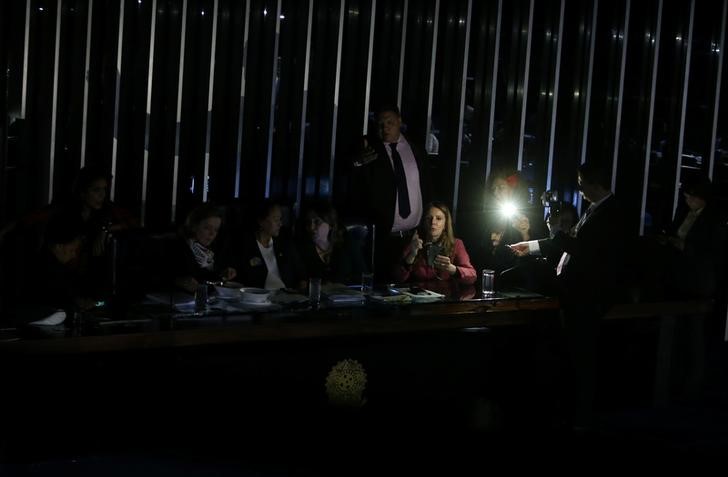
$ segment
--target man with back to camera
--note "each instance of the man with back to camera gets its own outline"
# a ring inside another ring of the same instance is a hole
[[[83,224],[79,216],[63,209],[51,214],[44,232],[43,247],[31,260],[26,274],[32,275],[33,280],[27,280],[21,292],[21,301],[18,306],[17,323],[22,324],[45,318],[57,311],[63,311],[66,317],[71,316],[77,311],[88,311],[97,303],[85,287],[78,265],[83,239]]]
[[[401,132],[402,119],[397,105],[385,105],[378,109],[376,136],[367,135],[363,139],[362,151],[354,158],[354,196],[358,198],[360,213],[376,226],[375,253],[374,264],[377,282],[391,281],[392,270],[402,258],[402,253],[407,243],[412,239],[420,222],[427,197],[426,173],[423,162],[425,155],[424,151],[409,141]]]
[[[579,215],[574,205],[568,202],[560,202],[557,209],[552,207],[546,219],[546,225],[549,232],[549,237],[554,238],[558,232],[562,232],[569,234],[573,228],[578,223]],[[546,257],[550,269],[555,272],[562,255],[558,250],[554,250]]]
[[[596,349],[600,318],[617,299],[618,291],[618,273],[624,252],[625,234],[620,218],[620,210],[611,189],[611,174],[607,169],[596,164],[587,162],[578,168],[578,185],[583,198],[591,203],[580,219],[570,232],[562,230],[555,233],[553,238],[518,243],[510,246],[516,255],[548,255],[554,251],[562,253],[557,266],[557,279],[563,320],[576,390],[574,415],[572,424],[577,428],[590,427],[596,384]]]

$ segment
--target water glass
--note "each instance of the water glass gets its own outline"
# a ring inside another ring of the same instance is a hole
[[[482,297],[492,297],[494,294],[494,281],[495,271],[488,269],[482,269]]]
[[[208,301],[208,287],[207,283],[200,283],[197,287],[195,293],[195,312],[202,312],[206,310]]]
[[[364,295],[369,294],[373,291],[374,279],[374,274],[370,272],[363,272],[361,278],[361,291]]]
[[[309,300],[310,304],[314,307],[318,307],[320,303],[321,293],[321,278],[309,278]]]

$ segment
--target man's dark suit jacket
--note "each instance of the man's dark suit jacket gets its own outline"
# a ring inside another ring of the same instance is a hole
[[[621,261],[624,256],[625,230],[620,217],[620,211],[615,197],[611,196],[592,212],[590,216],[579,229],[575,237],[560,232],[552,239],[539,240],[543,255],[560,251],[569,253],[570,259],[558,279],[563,305],[582,305],[593,306],[602,311],[615,302],[621,300],[627,290],[620,290],[618,272],[622,270]]]
[[[263,288],[265,284],[268,271],[266,264],[258,247],[255,234],[248,235],[242,245],[237,269],[238,273],[236,280],[247,286]],[[286,287],[291,288],[297,287],[300,281],[307,279],[306,273],[293,242],[281,237],[273,239],[275,254],[281,277]]]
[[[366,164],[354,168],[351,204],[357,211],[358,215],[377,225],[377,234],[382,231],[386,234],[390,233],[393,223],[397,194],[395,174],[384,144],[381,139],[367,137],[367,140],[377,154],[377,158]],[[418,167],[423,209],[431,199],[429,177],[424,160],[426,156],[426,152],[405,137],[413,152]]]

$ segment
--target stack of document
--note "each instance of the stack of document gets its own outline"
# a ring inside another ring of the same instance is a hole
[[[362,303],[365,298],[361,291],[344,287],[340,288],[331,289],[325,293],[326,296],[329,301],[336,304],[355,304]]]
[[[391,304],[408,304],[412,303],[412,297],[402,294],[398,295],[392,295],[388,296],[376,295],[371,295],[370,297],[373,301],[382,303]]]
[[[429,290],[416,287],[410,288],[395,288],[391,289],[392,291],[410,297],[413,303],[426,303],[438,301],[444,299],[445,295]]]

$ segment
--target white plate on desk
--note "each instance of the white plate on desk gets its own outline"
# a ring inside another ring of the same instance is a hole
[[[258,306],[269,304],[271,304],[270,298],[272,293],[270,290],[259,288],[250,287],[240,288],[241,294],[241,298],[239,302],[245,305]]]
[[[215,285],[215,289],[218,297],[225,299],[235,299],[241,297],[241,289],[243,286],[240,282],[228,281],[220,285]]]

